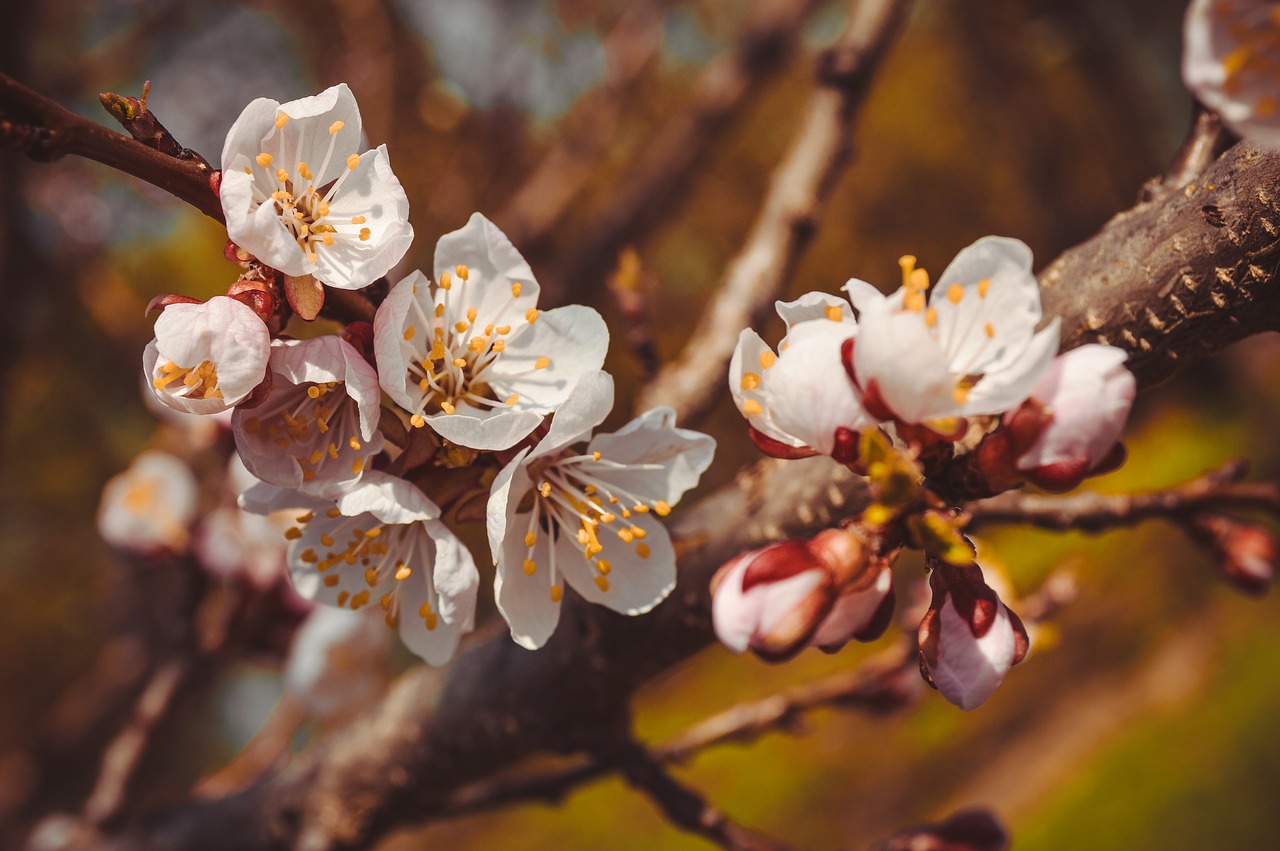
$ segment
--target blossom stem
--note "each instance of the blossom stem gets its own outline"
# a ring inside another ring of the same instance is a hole
[[[142,143],[74,114],[45,96],[34,91],[0,71],[0,145],[15,148],[37,162],[51,162],[69,154],[84,157],[131,175],[166,191],[217,221],[224,222],[221,204],[209,181],[214,172],[208,164],[195,159],[186,160],[167,155]]]

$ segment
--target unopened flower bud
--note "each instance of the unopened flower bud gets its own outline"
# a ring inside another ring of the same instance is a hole
[[[862,540],[851,532],[833,528],[807,541],[782,541],[745,554],[724,565],[713,580],[713,625],[720,640],[735,653],[750,649],[768,661],[781,661],[812,645],[834,651],[851,639],[872,640],[883,633],[892,615],[891,572],[884,559],[872,558]]]
[[[876,846],[874,851],[1005,851],[1010,845],[1008,833],[994,815],[983,809],[962,810],[939,824],[923,825],[898,835]]]
[[[1197,540],[1214,552],[1217,558],[1216,567],[1224,579],[1243,592],[1254,595],[1265,594],[1274,580],[1277,551],[1276,541],[1269,531],[1258,524],[1240,521],[1221,515],[1200,513],[1192,518],[1190,527]]]
[[[1115,347],[1088,343],[1055,358],[1033,388],[1029,399],[1003,419],[1017,470],[1042,489],[1060,493],[1075,487],[1087,476],[1110,468],[1136,393],[1135,377],[1123,366],[1127,353]]]
[[[987,700],[1011,668],[1025,657],[1029,644],[1026,630],[1018,616],[1008,609],[983,579],[981,568],[974,564],[961,568],[938,562],[931,575],[932,601],[919,629],[921,673],[947,700],[963,709],[975,708]]]

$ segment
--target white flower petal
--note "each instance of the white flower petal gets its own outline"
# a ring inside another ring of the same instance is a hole
[[[447,624],[456,625],[468,631],[473,627],[480,577],[473,558],[468,548],[447,526],[438,521],[427,522],[427,530],[434,542],[436,551],[432,580],[439,599],[440,616]]]
[[[806,444],[798,437],[786,433],[776,425],[769,404],[769,399],[762,389],[764,378],[764,362],[776,362],[776,355],[753,329],[747,328],[741,332],[729,365],[729,385],[737,408],[755,429],[768,437],[793,447],[802,447]]]
[[[881,305],[885,300],[884,294],[876,287],[860,279],[852,278],[847,281],[842,290],[847,293],[850,302],[859,315],[859,321],[863,312],[872,306]]]
[[[428,426],[442,437],[457,445],[477,449],[495,451],[510,448],[536,429],[543,422],[543,415],[531,412],[486,408],[476,408],[469,405],[460,405],[453,414],[442,413],[425,418]]]
[[[361,155],[356,168],[345,175],[339,191],[334,195],[326,221],[339,229],[333,245],[315,245],[317,257],[314,276],[327,285],[339,289],[360,289],[384,275],[403,257],[412,242],[413,230],[408,221],[409,206],[407,196],[391,168],[385,145]],[[363,220],[353,224],[353,219]]]
[[[865,392],[874,379],[883,400],[897,416],[907,422],[919,422],[923,419],[950,415],[957,405],[953,398],[955,379],[948,370],[945,355],[938,344],[929,334],[926,326],[917,313],[893,310],[888,300],[881,306],[870,307],[860,320],[860,332],[854,351],[855,373]]]
[[[792,326],[787,345],[771,368],[763,373],[763,389],[774,424],[783,433],[793,436],[822,454],[831,454],[835,450],[837,429],[861,430],[873,422],[861,406],[861,397],[851,382],[842,362],[842,346],[854,333],[854,325],[823,318]]]
[[[644,499],[675,504],[685,492],[695,486],[713,460],[716,444],[714,439],[700,432],[675,428],[675,410],[663,407],[644,412],[615,433],[597,435],[588,446],[588,453],[600,451],[602,462],[583,461],[582,468],[601,480],[613,483]]]
[[[434,519],[440,517],[440,509],[413,484],[401,478],[379,471],[368,471],[358,484],[338,497],[336,503],[338,509],[347,516],[369,513],[384,523],[403,524]]]
[[[555,415],[548,433],[539,443],[527,459],[531,461],[586,438],[608,415],[612,409],[614,401],[614,385],[612,376],[602,370],[585,374],[569,395],[565,402]]]
[[[856,332],[856,323],[852,315],[849,302],[837,296],[821,292],[809,292],[790,302],[776,301],[775,309],[786,325],[787,331],[783,338],[783,343],[787,340],[793,328],[800,323],[822,319],[831,320],[834,316],[836,321],[853,326]]]
[[[172,409],[198,414],[219,413],[242,402],[264,378],[271,349],[269,332],[263,322],[252,309],[231,297],[217,296],[202,304],[181,303],[167,306],[155,323],[155,338],[144,351],[144,373],[157,399]],[[185,383],[202,366],[212,371],[193,386]],[[186,374],[179,376],[171,373],[176,367]]]
[[[1036,382],[1051,363],[1058,349],[1060,321],[1056,316],[1048,326],[1034,336],[1021,354],[1020,359],[1002,371],[986,373],[970,393],[960,411],[965,415],[998,414],[1013,408],[1027,398]]]
[[[441,237],[436,246],[434,269],[437,283],[446,273],[453,278],[448,297],[450,305],[446,318],[449,323],[455,321],[470,308],[475,308],[484,323],[514,326],[523,321],[527,311],[536,305],[539,287],[528,264],[497,226],[479,213],[474,213],[464,227]],[[468,268],[468,279],[459,279],[455,271],[460,264]],[[519,283],[520,296],[512,296],[512,285]]]
[[[675,554],[667,531],[656,519],[648,515],[633,515],[629,523],[646,531],[642,542],[647,548],[648,556],[638,555],[636,543],[629,544],[602,531],[600,541],[604,548],[597,558],[607,560],[611,568],[607,575],[602,575],[585,560],[576,542],[562,533],[557,542],[557,565],[570,585],[584,598],[623,614],[636,615],[646,613],[668,596],[675,586],[676,576]]]
[[[552,599],[551,553],[553,546],[548,534],[539,535],[530,555],[522,536],[514,530],[519,527],[512,515],[509,519],[509,532],[502,544],[494,586],[495,599],[500,612],[509,625],[513,640],[525,648],[533,650],[543,646],[554,632],[559,620],[561,603]],[[538,566],[531,575],[521,568],[527,554]]]
[[[595,310],[577,304],[539,313],[535,322],[512,336],[502,354],[483,375],[494,388],[499,399],[518,393],[518,399],[511,409],[546,414],[559,407],[583,375],[602,366],[608,348],[609,332],[605,322]],[[549,364],[539,369],[537,365],[545,357]]]

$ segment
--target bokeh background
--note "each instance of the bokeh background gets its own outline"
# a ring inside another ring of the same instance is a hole
[[[404,267],[429,266],[435,239],[479,209],[507,228],[540,276],[546,306],[577,301],[600,308],[616,331],[609,364],[625,398],[641,376],[606,284],[616,256],[589,257],[594,225],[640,179],[634,168],[689,98],[705,68],[734,49],[752,5],[748,0],[544,0],[243,2],[50,0],[9,10],[0,42],[0,68],[98,121],[97,92],[136,93],[152,79],[151,107],[181,142],[216,162],[227,127],[254,96],[290,100],[346,80],[358,96],[370,142],[385,142],[409,197],[417,240]],[[963,713],[932,693],[907,713],[880,719],[831,710],[815,713],[803,732],[710,751],[677,773],[736,819],[808,847],[853,847],[973,803],[992,807],[1013,830],[1017,849],[1266,848],[1279,830],[1280,604],[1241,596],[1216,580],[1208,558],[1174,529],[1156,523],[1100,538],[1005,529],[984,539],[984,552],[1026,594],[1054,570],[1071,569],[1082,589],[1035,653],[978,712]],[[0,150],[0,447],[0,845],[19,837],[38,813],[76,809],[93,780],[97,757],[146,673],[137,645],[182,629],[179,580],[111,553],[93,523],[101,485],[142,449],[168,440],[139,400],[138,358],[151,330],[142,308],[155,293],[218,294],[236,272],[222,257],[224,230],[159,191],[80,160],[36,166]],[[911,252],[936,273],[958,249],[986,233],[1020,237],[1044,263],[1129,205],[1177,147],[1191,112],[1178,75],[1182,5],[1168,0],[918,0],[873,89],[856,134],[857,152],[790,290],[837,289],[850,275],[895,287],[898,255]],[[818,3],[801,28],[797,49],[759,79],[699,153],[697,168],[663,199],[665,213],[627,237],[639,259],[660,355],[674,356],[745,235],[811,90],[813,58],[845,23],[847,2]],[[1174,484],[1239,454],[1252,458],[1256,476],[1276,474],[1280,346],[1256,338],[1142,396],[1131,427],[1129,465],[1095,485],[1112,491]],[[160,805],[233,756],[263,723],[280,694],[278,663],[291,621],[244,653],[224,655],[187,692],[147,762],[139,795]],[[396,834],[384,848],[702,848],[616,780],[589,785],[558,807],[525,806]],[[712,648],[647,689],[636,708],[640,737],[657,741],[722,708],[856,663],[872,646],[772,667]],[[721,441],[711,487],[755,456],[735,412],[725,399],[701,425]],[[576,157],[572,178],[543,187],[528,182],[550,155]],[[634,17],[642,12],[658,22],[637,42]],[[898,568],[903,590],[916,567]]]

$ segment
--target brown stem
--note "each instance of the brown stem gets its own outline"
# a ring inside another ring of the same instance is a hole
[[[719,847],[736,851],[787,851],[793,846],[771,838],[736,823],[706,802],[702,796],[680,783],[666,771],[660,763],[650,755],[641,751],[622,765],[622,772],[632,786],[648,795],[672,822],[685,830],[704,837]]]
[[[640,393],[635,405],[637,412],[659,405],[674,405],[681,422],[692,422],[714,403],[741,329],[753,324],[783,291],[801,257],[815,235],[829,199],[852,156],[852,136],[855,119],[890,43],[901,26],[910,4],[905,0],[855,0],[846,29],[817,62],[817,86],[792,144],[773,176],[760,213],[740,253],[733,259],[683,352]]]
[[[1182,485],[1169,489],[1137,494],[1104,494],[1089,492],[1059,496],[1012,491],[968,505],[970,528],[994,523],[1013,523],[1060,531],[1076,529],[1096,533],[1119,527],[1132,526],[1152,518],[1185,519],[1202,511],[1257,510],[1280,516],[1280,486],[1273,482],[1241,482],[1247,471],[1247,462],[1238,459]]]
[[[213,170],[199,159],[184,159],[168,156],[155,149],[74,114],[0,71],[0,146],[15,148],[36,161],[51,162],[67,155],[78,155],[131,175],[166,191],[219,222],[224,222],[221,204],[209,183]]]

